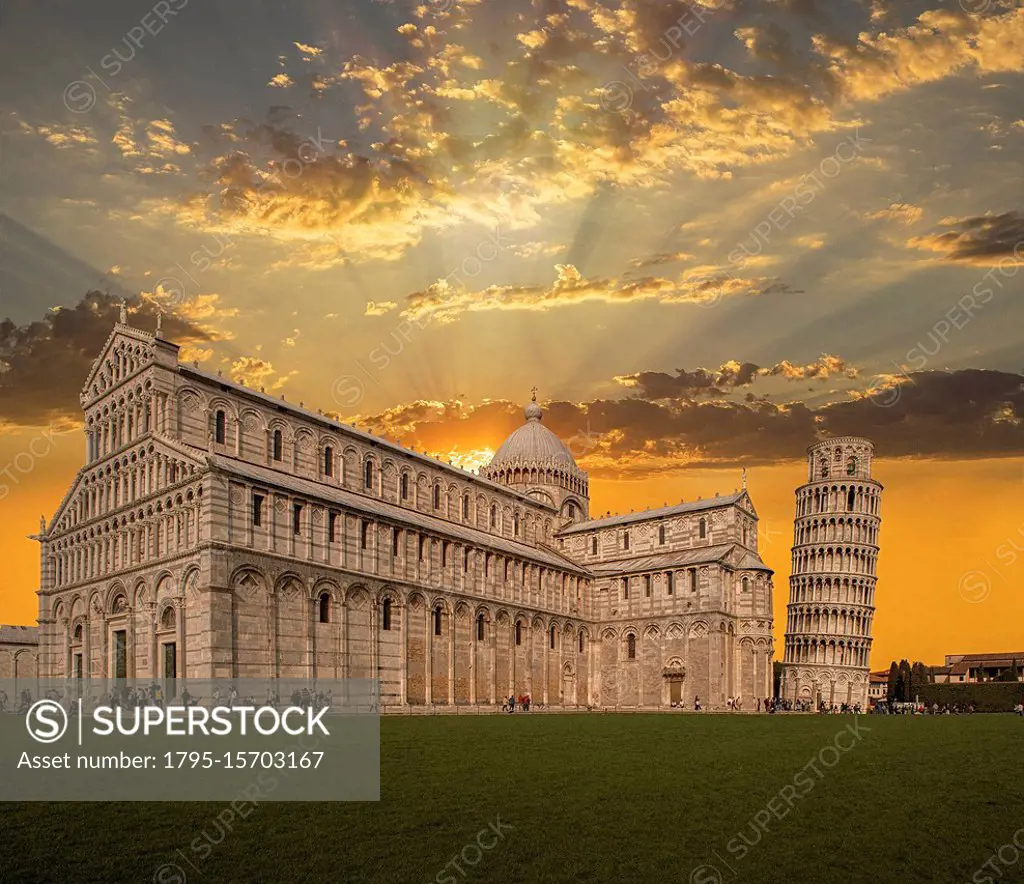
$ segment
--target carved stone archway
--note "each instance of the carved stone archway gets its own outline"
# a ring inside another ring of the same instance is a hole
[[[668,707],[682,705],[684,693],[683,689],[686,673],[685,669],[680,658],[672,658],[666,664],[662,672],[663,679],[662,700],[662,705]]]

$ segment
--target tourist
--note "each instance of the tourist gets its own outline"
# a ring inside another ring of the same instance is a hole
[[[699,712],[702,708],[700,699],[698,694],[694,700],[694,710]]]
[[[32,705],[32,700],[30,691],[26,689],[21,692],[20,699],[20,705],[17,711],[17,714],[26,714],[28,710]]]

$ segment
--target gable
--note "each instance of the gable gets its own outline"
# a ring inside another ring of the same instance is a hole
[[[186,446],[156,437],[147,437],[112,457],[101,459],[81,469],[59,505],[46,530],[47,535],[60,534],[73,530],[85,521],[101,520],[115,513],[130,509],[137,504],[121,502],[115,507],[108,507],[96,515],[75,521],[74,508],[81,501],[83,505],[81,512],[88,512],[85,506],[86,498],[97,481],[109,481],[108,471],[113,475],[123,469],[130,469],[135,459],[161,455],[181,468],[198,472],[206,468],[207,462],[205,454],[196,454]],[[157,487],[149,497],[159,495],[161,489]],[[170,484],[181,482],[180,478]]]
[[[150,334],[118,323],[112,331],[91,368],[80,395],[80,400],[83,407],[99,398],[154,361],[154,338]]]

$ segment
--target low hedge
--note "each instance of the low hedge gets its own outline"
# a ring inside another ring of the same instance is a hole
[[[979,712],[999,712],[1012,711],[1015,705],[1024,703],[1024,682],[987,682],[983,683],[938,683],[921,685],[915,689],[916,696],[924,703],[930,706],[936,703],[951,706],[955,704],[963,708],[970,704]]]

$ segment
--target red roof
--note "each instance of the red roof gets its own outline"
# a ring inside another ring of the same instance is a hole
[[[999,665],[1003,664],[1008,665],[1015,659],[1020,663],[1024,662],[1024,651],[1016,651],[1018,652],[998,653],[967,654],[962,657],[962,662],[979,663],[983,663],[995,665]]]

